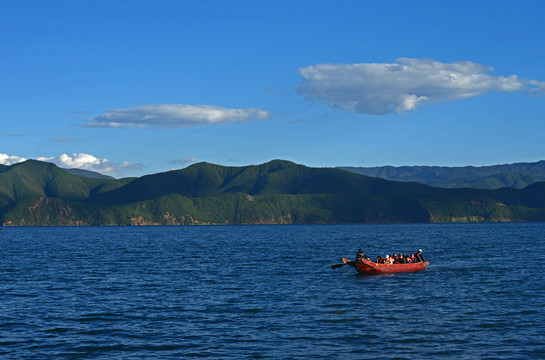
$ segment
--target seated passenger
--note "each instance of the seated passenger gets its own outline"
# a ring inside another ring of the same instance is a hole
[[[355,261],[357,262],[361,262],[361,260],[364,256],[364,254],[361,248],[357,251],[357,252]]]
[[[361,262],[362,259],[365,259],[371,261],[371,259],[364,253],[363,253],[362,249],[359,249],[356,256],[356,262]]]

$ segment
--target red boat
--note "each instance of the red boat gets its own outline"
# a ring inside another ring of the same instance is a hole
[[[411,272],[415,272],[425,270],[429,263],[430,262],[425,262],[401,264],[379,264],[365,259],[361,259],[361,261],[353,261],[342,258],[342,263],[353,266],[360,274],[383,274],[392,273]]]

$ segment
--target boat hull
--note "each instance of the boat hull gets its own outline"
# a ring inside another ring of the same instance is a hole
[[[398,264],[380,264],[364,259],[360,262],[351,261],[344,258],[342,258],[343,263],[353,266],[360,274],[382,274],[395,273],[412,272],[416,272],[426,270],[426,266],[428,266],[429,262],[420,263]]]

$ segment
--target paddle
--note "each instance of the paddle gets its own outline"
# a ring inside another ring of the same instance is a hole
[[[342,258],[343,263],[341,264],[331,265],[332,269],[335,269],[341,267],[345,265],[348,265],[355,266],[353,262],[344,258]]]
[[[427,271],[427,268],[424,260],[421,254],[421,251],[419,251],[416,256],[416,257],[423,266],[425,270],[426,269]]]

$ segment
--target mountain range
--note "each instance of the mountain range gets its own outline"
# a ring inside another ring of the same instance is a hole
[[[463,188],[494,189],[505,187],[510,187],[521,189],[536,182],[545,181],[545,161],[541,161],[530,163],[521,163],[476,167],[472,166],[460,167],[416,166],[407,166],[395,167],[391,166],[371,167],[341,167],[344,169],[356,173],[389,180],[411,182],[417,182],[432,186],[448,188]]]
[[[545,221],[545,182],[537,182],[522,189],[504,188],[494,190],[472,189],[445,189],[412,182],[392,181],[358,174],[339,168],[313,168],[281,160],[274,160],[264,164],[239,167],[228,167],[206,163],[198,163],[182,169],[134,178],[119,179],[86,177],[73,174],[50,163],[30,160],[10,166],[0,166],[0,222],[3,226],[90,225],[174,225],[197,224],[310,224],[343,223],[475,222],[482,221]]]

